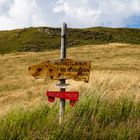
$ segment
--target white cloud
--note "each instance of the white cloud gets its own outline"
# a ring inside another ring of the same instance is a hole
[[[73,25],[76,25],[72,23],[74,20],[74,18],[77,24],[78,22],[78,26],[81,25],[84,27],[91,26],[101,26],[101,25],[114,27],[125,26],[126,26],[127,23],[125,23],[126,19],[130,17],[135,15],[139,15],[140,17],[140,1],[138,0],[81,0],[78,2],[77,2],[70,0],[65,0],[65,3],[64,1],[56,6],[54,10],[54,11],[58,13],[61,12],[65,13],[65,18],[69,17],[70,20],[73,19],[72,21],[68,21]]]
[[[69,27],[82,27],[97,26],[101,26],[122,27],[127,26],[128,19],[132,19],[130,18],[134,16],[140,17],[140,0],[76,0],[22,0],[0,0],[0,29],[7,29],[20,28],[32,26],[60,26],[63,21],[67,22]]]
[[[3,15],[7,15],[9,10],[10,10],[12,3],[13,5],[14,0],[0,0],[0,16]]]

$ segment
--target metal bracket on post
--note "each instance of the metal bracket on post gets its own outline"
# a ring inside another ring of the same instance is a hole
[[[62,84],[64,85],[60,84],[57,84],[55,85],[61,88],[65,88],[71,84]]]
[[[60,59],[63,60],[66,58],[66,34],[67,24],[65,23],[64,22],[61,30],[61,54]],[[65,106],[65,99],[61,98],[60,99],[60,111],[59,118],[59,122],[61,125],[64,118]],[[60,82],[60,86],[61,86],[63,86],[59,88],[61,89],[60,90],[61,92],[65,92],[65,86],[64,88],[63,85],[67,84],[66,83],[65,79],[61,79]]]

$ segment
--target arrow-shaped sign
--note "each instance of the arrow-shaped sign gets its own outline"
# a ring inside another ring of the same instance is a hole
[[[65,60],[48,61],[38,64],[34,65],[29,67],[28,70],[31,75],[37,79],[42,78],[48,78],[56,80],[65,79],[72,79],[74,80],[88,82],[89,80],[90,71],[91,67],[91,61],[77,61],[69,59],[63,59]]]

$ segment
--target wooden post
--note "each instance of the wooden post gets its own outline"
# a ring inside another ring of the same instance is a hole
[[[63,23],[61,31],[61,54],[60,59],[62,59],[62,60],[66,58],[66,34],[67,24],[65,23]]]
[[[61,54],[60,58],[63,62],[63,59],[67,58],[66,57],[66,34],[67,24],[65,23],[64,22],[61,30]],[[61,125],[64,118],[65,106],[65,99],[60,98],[60,111],[59,118],[59,122]],[[60,87],[60,91],[65,92],[65,87],[63,87],[66,83],[65,79],[61,79],[60,82],[60,86],[63,86],[61,87]]]

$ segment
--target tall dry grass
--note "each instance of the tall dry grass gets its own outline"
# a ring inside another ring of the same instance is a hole
[[[48,104],[45,94],[46,90],[59,90],[55,85],[58,81],[52,81],[47,79],[43,80],[35,80],[27,71],[28,66],[48,60],[57,59],[59,58],[59,50],[39,53],[21,53],[1,55],[0,58],[0,116],[1,114],[0,123],[0,139],[74,139],[139,139],[140,123],[140,80],[140,45],[118,44],[105,44],[107,45],[83,46],[76,48],[72,48],[68,49],[68,58],[83,60],[83,59],[92,61],[92,66],[90,80],[88,84],[71,80],[66,81],[71,84],[66,90],[76,90],[80,91],[80,99],[74,108],[70,108],[67,104],[65,121],[62,129],[58,124],[58,109],[59,104],[58,100],[53,104]]]
[[[52,140],[64,140],[62,139],[71,140],[93,139],[97,140],[100,139],[104,140],[109,139],[126,140],[130,139],[137,140],[140,138],[140,104],[138,94],[139,96],[139,80],[135,77],[129,73],[129,75],[119,74],[117,73],[115,77],[114,76],[115,73],[107,73],[102,71],[100,72],[97,71],[95,75],[93,73],[91,80],[95,80],[90,85],[80,84],[78,88],[74,88],[80,92],[80,98],[74,107],[70,107],[69,102],[67,102],[66,109],[65,118],[61,127],[58,123],[59,104],[58,100],[50,106],[46,104],[42,104],[38,106],[31,109],[24,108],[18,108],[0,119],[0,139],[13,139],[11,140],[20,139],[36,139],[43,140],[47,139]],[[100,75],[102,75],[102,78],[96,78]],[[75,84],[74,82],[71,84]]]

